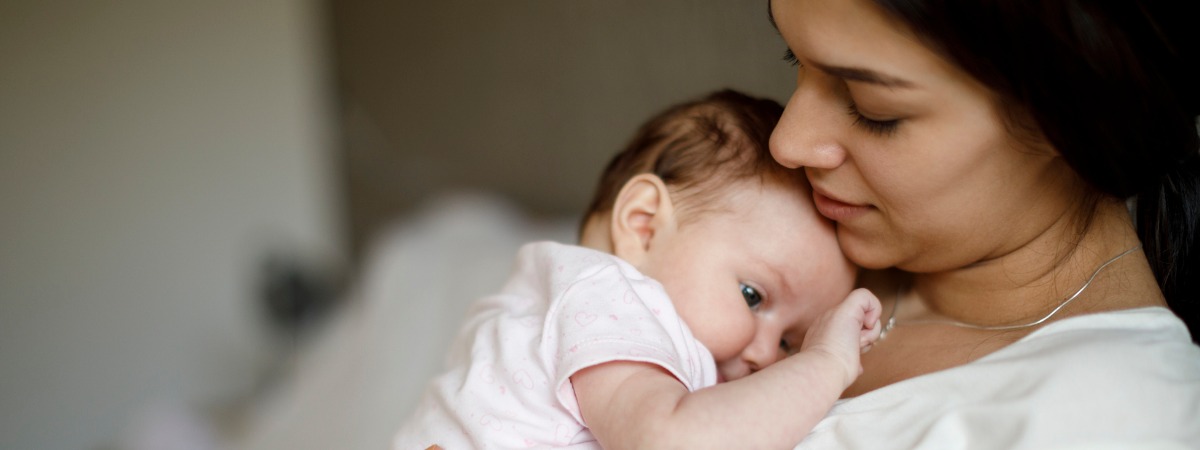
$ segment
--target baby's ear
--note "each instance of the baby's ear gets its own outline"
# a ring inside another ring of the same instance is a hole
[[[641,266],[652,244],[663,236],[663,232],[672,230],[676,225],[673,207],[669,193],[665,184],[658,176],[651,174],[639,174],[630,179],[622,188],[617,197],[613,209],[611,231],[614,254],[637,267]]]

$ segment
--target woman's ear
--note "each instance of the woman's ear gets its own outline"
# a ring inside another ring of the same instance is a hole
[[[639,174],[630,179],[621,189],[614,204],[610,227],[614,254],[638,268],[642,265],[651,246],[662,239],[665,231],[668,235],[676,225],[672,202],[666,185],[658,176],[651,174]]]

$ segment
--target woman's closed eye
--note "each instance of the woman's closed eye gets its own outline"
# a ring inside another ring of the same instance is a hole
[[[848,107],[849,114],[855,118],[854,125],[861,127],[875,135],[884,136],[888,136],[895,133],[900,121],[899,119],[884,120],[880,119],[876,119],[862,113],[855,102],[851,100]],[[801,64],[796,56],[790,49],[786,49],[782,60],[789,63],[793,66],[800,67]]]
[[[756,309],[762,303],[763,299],[762,294],[755,288],[744,283],[740,283],[739,288],[746,303],[752,310]]]
[[[900,121],[899,119],[883,120],[871,118],[861,112],[856,104],[852,99],[849,105],[848,112],[851,116],[855,118],[854,125],[862,128],[873,134],[881,136],[889,136],[895,133]]]
[[[783,61],[787,62],[793,66],[800,66],[800,63],[798,59],[795,55],[790,49],[786,49],[786,50],[782,59]]]

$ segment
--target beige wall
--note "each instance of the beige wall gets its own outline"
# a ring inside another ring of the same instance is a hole
[[[220,404],[247,394],[274,354],[254,305],[258,264],[271,248],[325,255],[340,253],[337,197],[330,163],[329,117],[319,12],[312,0],[121,1],[113,2],[18,0],[0,5],[0,242],[0,449],[91,449],[114,445],[133,418],[145,411]]]
[[[766,1],[690,0],[573,0],[495,1],[461,0],[393,2],[342,0],[331,3],[346,145],[345,165],[351,224],[358,243],[372,230],[435,191],[454,188],[480,188],[498,191],[539,212],[580,214],[604,165],[644,119],[664,106],[726,86],[784,101],[794,83],[794,70],[780,60],[785,47],[767,21]]]

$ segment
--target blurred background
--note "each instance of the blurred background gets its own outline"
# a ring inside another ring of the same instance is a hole
[[[515,246],[524,240],[551,237],[568,241],[604,164],[647,117],[670,104],[726,87],[784,101],[792,88],[795,71],[780,60],[784,47],[767,21],[765,2],[655,0],[369,2],[363,0],[0,1],[0,449],[215,448],[381,448],[414,399],[410,387],[372,388],[371,382],[420,386],[433,369],[412,361],[436,360],[463,305],[433,312],[419,308],[444,294],[468,298],[498,287]],[[470,289],[430,268],[438,263],[478,279]],[[440,314],[445,325],[421,329],[429,314]],[[424,297],[396,294],[424,288]],[[436,280],[454,288],[431,291]]]

